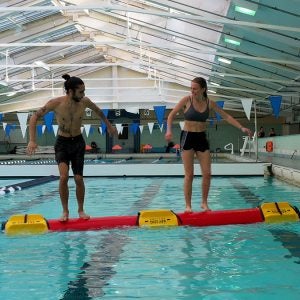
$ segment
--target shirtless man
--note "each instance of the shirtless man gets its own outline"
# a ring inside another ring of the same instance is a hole
[[[67,74],[61,76],[65,79],[64,86],[67,95],[51,99],[31,117],[29,123],[29,133],[30,139],[27,148],[27,153],[30,155],[34,154],[38,146],[36,143],[36,130],[37,120],[50,111],[54,111],[56,115],[56,119],[59,127],[57,139],[55,145],[55,158],[57,162],[60,176],[59,185],[59,190],[63,211],[60,221],[67,221],[69,217],[68,201],[69,195],[68,181],[69,177],[69,168],[70,162],[72,169],[76,186],[76,194],[78,205],[78,213],[80,218],[87,219],[91,217],[84,212],[84,205],[85,187],[83,179],[83,172],[85,148],[85,142],[81,134],[81,126],[86,107],[92,109],[102,120],[106,124],[109,135],[116,134],[116,129],[111,124],[98,106],[85,96],[85,86],[83,81],[77,77],[71,77]]]

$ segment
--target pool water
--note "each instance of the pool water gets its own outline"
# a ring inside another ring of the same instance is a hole
[[[300,259],[300,223],[271,224],[259,223],[258,224],[199,227],[184,227],[151,229],[139,228],[126,228],[96,231],[49,233],[41,235],[21,236],[12,236],[0,235],[1,254],[0,259],[0,291],[1,299],[82,299],[238,299],[299,299],[300,288],[298,279]],[[168,208],[180,213],[184,207],[182,184],[183,178],[86,178],[86,211],[94,216],[127,215],[136,215],[139,210],[147,209]],[[300,208],[299,188],[276,180],[259,177],[213,177],[209,200],[212,210],[256,207],[265,201],[287,201]],[[13,214],[26,213],[42,213],[46,219],[59,218],[61,209],[57,187],[58,183],[54,181],[35,187],[0,196],[0,220],[3,221]],[[194,183],[193,206],[196,211],[200,205],[200,178],[196,178]],[[70,179],[70,210],[72,217],[76,215],[75,184]],[[2,186],[8,185],[2,180]]]

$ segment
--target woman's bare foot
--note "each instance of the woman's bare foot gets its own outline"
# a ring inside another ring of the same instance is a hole
[[[86,220],[90,219],[90,216],[84,213],[86,212],[82,211],[77,213],[79,214],[79,218]]]
[[[69,217],[69,213],[67,212],[63,212],[63,213],[60,219],[61,222],[65,222],[68,221]]]
[[[185,213],[192,213],[192,208],[188,206],[187,206],[185,210]]]
[[[207,203],[203,203],[202,202],[201,207],[204,211],[210,211],[212,210],[208,207]]]

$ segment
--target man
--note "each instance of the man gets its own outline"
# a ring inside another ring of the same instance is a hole
[[[36,130],[37,120],[50,111],[54,111],[56,115],[56,119],[58,124],[58,136],[55,145],[55,158],[57,162],[60,176],[59,185],[59,190],[63,211],[60,221],[67,221],[69,217],[68,201],[69,195],[68,183],[69,175],[69,168],[70,162],[72,169],[76,186],[76,194],[78,205],[78,213],[80,218],[87,219],[91,217],[85,213],[84,208],[85,185],[83,179],[83,173],[85,146],[85,142],[81,134],[81,126],[86,107],[93,110],[102,120],[106,124],[109,135],[117,133],[116,129],[111,124],[98,106],[85,96],[85,86],[83,81],[77,77],[71,77],[67,74],[61,76],[65,79],[64,86],[66,92],[65,96],[58,97],[50,100],[31,117],[29,123],[29,133],[30,139],[27,148],[27,153],[30,155],[34,154],[38,146],[36,143]]]

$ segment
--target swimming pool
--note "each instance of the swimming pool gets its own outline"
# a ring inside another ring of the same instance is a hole
[[[298,279],[300,256],[299,223],[279,224],[258,223],[249,225],[237,225],[202,227],[183,227],[154,229],[134,228],[95,231],[48,233],[43,235],[11,237],[1,234],[0,279],[1,298],[6,299],[141,299],[287,299],[298,299],[300,290]],[[135,215],[139,210],[146,209],[167,208],[179,212],[183,210],[182,178],[154,177],[150,178],[86,178],[86,211],[94,216],[127,215]],[[265,201],[287,201],[300,208],[299,188],[273,179],[260,177],[213,177],[210,195],[210,205],[213,210],[255,207]],[[0,217],[1,221],[16,213],[41,213],[48,219],[57,218],[61,212],[57,187],[58,182],[53,181],[40,186],[0,196]],[[70,180],[70,211],[72,216],[76,216],[75,186]],[[195,211],[199,205],[200,189],[199,181],[195,179],[193,201]],[[6,185],[4,180],[0,180],[2,185]]]

